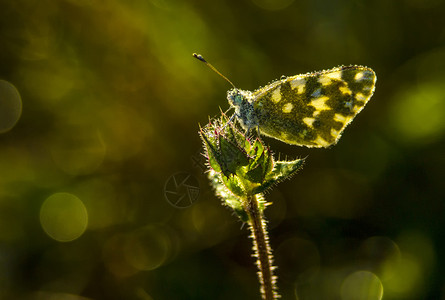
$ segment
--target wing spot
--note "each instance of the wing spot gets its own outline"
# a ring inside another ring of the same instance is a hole
[[[365,78],[365,76],[364,72],[359,72],[355,75],[354,79],[355,81],[359,81]]]
[[[277,88],[272,91],[272,93],[271,98],[274,103],[277,103],[281,101],[281,86],[278,86]]]
[[[292,89],[297,89],[297,93],[300,94],[304,93],[306,84],[306,80],[301,78],[296,78],[298,79],[291,80],[290,83]]]
[[[336,80],[342,80],[341,76],[342,72],[343,71],[335,71],[333,72],[324,74],[324,76],[326,76],[331,79]]]
[[[319,88],[315,90],[311,95],[311,97],[317,98],[320,97],[321,93],[321,88]]]
[[[307,117],[308,118],[303,118],[303,122],[310,127],[313,128],[313,123],[315,122],[315,118],[311,118]]]
[[[330,132],[332,136],[336,139],[338,139],[336,138],[340,135],[340,131],[334,130],[336,129],[331,128],[331,132]]]
[[[344,115],[339,114],[335,113],[337,114],[334,114],[334,119],[333,117],[334,121],[336,121],[342,123],[346,123],[346,117],[342,116]]]
[[[319,77],[318,82],[324,86],[328,85],[332,83],[332,79],[328,77],[322,75],[322,76]]]
[[[364,70],[366,71],[360,72],[363,74],[362,79],[374,79],[375,77],[374,73],[368,70]]]
[[[291,112],[293,108],[293,104],[291,103],[286,103],[283,107],[282,109],[283,113],[289,113]]]
[[[331,143],[328,142],[319,136],[317,136],[317,137],[313,142],[320,146],[325,147],[329,146]]]
[[[327,110],[331,109],[330,107],[326,105],[326,101],[330,98],[326,96],[323,96],[312,100],[310,103],[316,110],[316,111]]]
[[[359,113],[364,107],[365,106],[354,106],[352,110],[355,114],[355,115]]]
[[[341,86],[340,88],[339,86],[339,90],[344,94],[351,95],[352,93],[350,89],[346,86]]]
[[[356,95],[356,99],[360,101],[366,101],[367,99],[367,98],[364,94],[360,93],[357,93]]]

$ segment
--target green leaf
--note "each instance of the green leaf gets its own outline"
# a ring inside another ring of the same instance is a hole
[[[229,191],[230,190],[234,195],[238,196],[243,197],[247,194],[246,193],[244,189],[243,184],[239,178],[240,177],[236,176],[233,175],[228,177],[224,176],[221,176],[222,180]]]
[[[204,142],[205,148],[210,167],[217,172],[221,172],[222,170],[220,166],[221,164],[222,163],[218,160],[219,156],[216,144],[211,142],[211,139],[208,138],[208,132],[201,130],[200,134]]]
[[[283,161],[275,162],[274,168],[273,168],[272,172],[268,173],[267,176],[262,184],[254,189],[255,194],[264,192],[268,189],[282,181],[282,180],[287,179],[294,175],[302,168],[305,159],[298,159],[291,161]]]
[[[249,166],[250,170],[246,174],[247,178],[251,181],[257,183],[263,183],[264,180],[268,173],[272,171],[273,167],[273,158],[268,148],[264,149],[263,145],[258,141],[254,144],[258,150],[261,151],[261,155],[257,155],[255,161]]]
[[[226,137],[220,134],[219,139],[219,143],[220,153],[218,153],[219,158],[218,161],[221,161],[221,168],[224,175],[228,176],[231,174],[236,174],[238,169],[243,166],[249,165],[249,158],[243,149],[239,147],[230,141],[226,139]]]
[[[242,204],[239,199],[234,196],[230,197],[226,197],[228,198],[224,199],[224,203],[228,206],[232,208],[237,215],[241,220],[242,221],[246,223],[248,222],[248,216],[243,207]]]
[[[270,172],[271,178],[275,178],[275,180],[279,181],[282,179],[288,178],[288,177],[292,176],[301,169],[303,165],[305,160],[303,159],[295,159],[297,160],[287,161],[280,161],[276,162],[274,167],[271,173]]]
[[[253,161],[249,167],[251,168],[247,173],[246,171],[246,176],[248,180],[256,183],[261,183],[263,182],[266,175],[265,170],[266,172],[266,170],[265,166],[268,161],[268,159],[267,159],[264,151],[262,151],[261,155],[259,155],[255,161]]]

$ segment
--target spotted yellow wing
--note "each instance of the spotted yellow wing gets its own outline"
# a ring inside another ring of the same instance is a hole
[[[337,142],[345,128],[364,107],[370,99],[375,89],[376,75],[372,69],[360,66],[344,66],[323,71],[288,77],[283,78],[253,92],[236,90],[246,99],[244,106],[235,107],[238,120],[247,129],[254,127],[259,129],[260,134],[272,137],[287,143],[311,147],[327,147]]]

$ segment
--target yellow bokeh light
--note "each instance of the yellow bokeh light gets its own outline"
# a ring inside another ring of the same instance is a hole
[[[55,193],[46,199],[42,205],[40,211],[40,219],[41,225],[46,233],[52,238],[60,242],[65,242],[72,241],[80,237],[86,231],[88,220],[88,213],[82,201],[74,195],[67,193]]]
[[[21,115],[22,111],[22,101],[19,93],[15,86],[8,82],[4,80],[0,80],[0,133],[6,132],[10,130],[15,126],[19,119]]]
[[[388,295],[401,298],[408,297],[414,297],[421,294],[426,287],[426,281],[431,271],[437,263],[435,250],[431,241],[427,234],[417,231],[406,231],[399,236],[397,243],[401,250],[401,257],[398,262],[388,263],[384,268],[382,278]]]
[[[391,119],[391,127],[396,134],[394,136],[405,142],[416,143],[429,143],[441,138],[445,130],[445,123],[443,120],[445,108],[445,97],[443,91],[442,81],[438,82],[425,82],[420,84],[403,90],[398,94],[390,111]]]
[[[111,183],[104,179],[95,178],[91,180],[83,181],[75,190],[77,195],[82,198],[84,204],[88,211],[88,228],[91,230],[102,229],[117,223],[121,222],[125,211],[122,207],[122,204],[116,198],[116,192],[115,188]]]
[[[391,272],[394,272],[394,276],[391,276],[390,279],[384,281],[387,292],[392,295],[396,295],[399,297],[406,297],[406,296],[418,294],[420,286],[423,282],[422,275],[422,268],[418,260],[414,257],[410,255],[404,255],[401,260],[399,264],[389,266],[392,268]]]
[[[401,255],[399,247],[393,240],[387,237],[383,236],[374,236],[367,239],[362,243],[361,248],[361,253],[364,259],[369,262],[372,262],[375,267],[373,268],[374,272],[380,276],[383,282],[391,277],[396,275],[393,266],[396,266],[400,263]]]
[[[349,275],[343,282],[341,288],[341,300],[378,300],[382,299],[383,295],[383,288],[382,284],[380,280],[374,273],[367,271],[358,271]]]
[[[131,276],[137,273],[139,270],[135,268],[128,263],[124,254],[127,236],[123,234],[116,234],[106,241],[103,246],[103,259],[106,267],[110,273],[117,277],[124,277]]]
[[[168,259],[171,252],[171,244],[169,238],[161,228],[153,227],[146,227],[138,230],[128,236],[124,249],[124,254],[127,261],[131,266],[139,270],[152,270],[157,268],[163,264]]]

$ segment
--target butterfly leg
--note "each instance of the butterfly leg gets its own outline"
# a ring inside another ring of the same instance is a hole
[[[260,133],[259,126],[253,127],[255,126],[250,126],[252,127],[248,127],[248,130],[247,128],[245,136],[248,137],[249,137],[250,132],[251,134],[251,130],[252,128],[256,129],[258,136],[259,137],[260,137]]]
[[[236,113],[234,113],[230,118],[228,122],[227,123],[227,124],[233,121],[233,120],[236,115]]]
[[[233,121],[233,120],[236,115],[236,113],[234,113],[230,118],[227,123],[223,126],[223,128],[224,130],[226,126]]]
[[[259,126],[256,126],[257,135],[258,135],[257,137],[262,143],[263,141],[261,137],[260,128]]]

